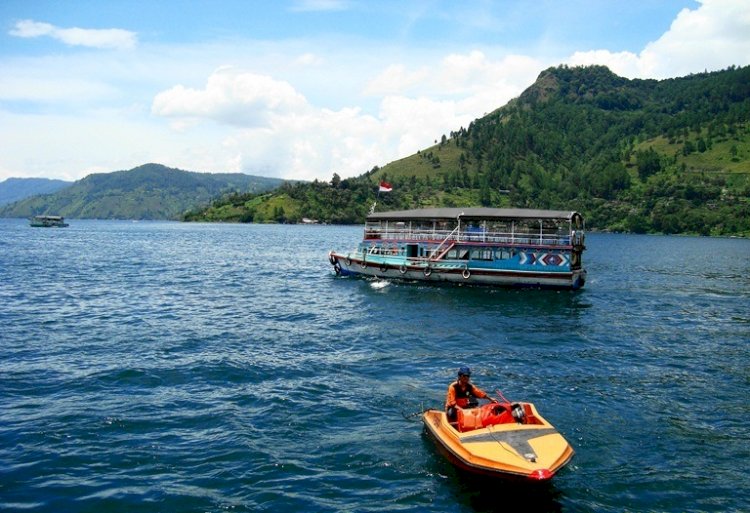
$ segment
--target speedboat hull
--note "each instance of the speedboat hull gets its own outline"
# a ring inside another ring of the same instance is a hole
[[[486,415],[488,408],[498,408],[498,405],[485,405],[482,409],[476,408],[472,415],[478,420],[480,415],[485,419],[467,423],[459,415],[459,422],[450,424],[444,411],[428,410],[423,414],[424,425],[441,450],[454,465],[466,471],[498,477],[519,477],[535,481],[545,481],[550,479],[574,456],[574,450],[561,434],[539,414],[532,403],[513,403],[523,409],[522,419],[510,414],[511,404],[505,405],[506,411],[497,415]],[[473,416],[468,414],[464,418]]]

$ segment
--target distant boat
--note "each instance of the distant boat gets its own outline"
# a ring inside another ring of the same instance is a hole
[[[65,222],[63,216],[38,215],[31,218],[30,223],[31,227],[67,227],[70,225]]]

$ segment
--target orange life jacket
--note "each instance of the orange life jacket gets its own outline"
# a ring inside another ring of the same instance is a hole
[[[469,405],[471,399],[477,399],[473,392],[474,388],[472,384],[467,383],[465,391],[458,382],[453,384],[456,401],[456,405],[459,407],[464,408]]]

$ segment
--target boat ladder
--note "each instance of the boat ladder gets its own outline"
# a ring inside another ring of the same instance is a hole
[[[430,256],[428,260],[432,261],[436,261],[442,259],[447,252],[454,247],[455,243],[453,239],[455,234],[459,231],[460,227],[461,226],[457,226],[452,232],[448,234],[442,242],[432,251]],[[452,241],[446,248],[441,251],[441,249],[445,243],[450,240]]]
[[[449,246],[444,249],[439,255],[435,256],[436,251],[438,250],[433,251],[432,256],[428,259],[431,261],[437,261],[442,259],[445,255],[449,251],[455,246],[455,242],[452,242]]]

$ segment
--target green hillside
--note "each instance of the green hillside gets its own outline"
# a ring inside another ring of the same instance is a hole
[[[72,184],[72,182],[42,178],[8,178],[0,183],[0,205],[4,205],[25,199],[34,195],[53,193]]]
[[[158,164],[147,164],[127,171],[119,171],[110,173],[92,174],[53,194],[35,196],[0,208],[0,217],[27,217],[40,214],[60,215],[71,218],[120,219],[180,219],[188,210],[207,203],[213,198],[232,192],[257,193],[269,190],[280,185],[282,180],[234,173],[220,174],[190,172],[166,167]]]
[[[630,80],[617,76],[603,66],[573,67],[562,66],[545,70],[520,97],[480,119],[449,134],[438,135],[436,145],[355,178],[341,180],[336,174],[330,182],[286,184],[270,195],[233,195],[185,217],[189,220],[203,219],[266,222],[297,222],[303,217],[336,223],[361,223],[376,196],[378,180],[385,179],[394,185],[393,192],[379,195],[378,210],[431,206],[506,206],[581,210],[593,229],[644,232],[750,235],[750,66],[666,80]],[[231,217],[222,215],[231,203]]]

